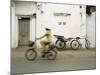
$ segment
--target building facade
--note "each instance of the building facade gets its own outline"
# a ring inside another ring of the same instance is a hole
[[[51,29],[52,31],[52,35],[61,35],[67,37],[65,38],[72,37],[78,37],[85,38],[87,34],[90,42],[91,40],[91,47],[95,47],[95,18],[95,14],[93,15],[92,13],[92,17],[86,15],[86,5],[74,5],[66,4],[48,3],[43,2],[25,1],[12,1],[11,6],[11,25],[11,40],[12,40],[11,44],[12,48],[15,48],[19,46],[20,45],[26,45],[30,42],[28,41],[35,41],[35,38],[42,36],[45,32],[44,28],[46,27]],[[55,42],[56,38],[54,36],[53,38],[53,42]],[[92,27],[91,29],[91,21],[93,22],[92,25],[93,29]],[[82,40],[84,44],[85,44],[84,40]],[[92,19],[90,21],[90,18],[94,18]],[[91,34],[89,33],[93,32],[93,34]],[[39,40],[38,43],[37,41],[38,45],[39,45]],[[88,20],[89,22],[86,21]],[[92,31],[90,30],[92,29]],[[92,37],[94,38],[91,38]]]

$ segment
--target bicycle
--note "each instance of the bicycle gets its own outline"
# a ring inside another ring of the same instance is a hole
[[[55,60],[57,55],[57,51],[55,50],[55,46],[49,43],[46,43],[47,48],[48,46],[48,51],[46,52],[41,52],[41,57],[43,58],[47,58],[49,60]],[[25,52],[25,56],[28,61],[34,61],[36,59],[37,55],[37,53],[36,48],[31,48],[29,49]],[[32,42],[30,45],[30,47],[35,46],[35,42]]]

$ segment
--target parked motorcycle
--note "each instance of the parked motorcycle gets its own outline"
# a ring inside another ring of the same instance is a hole
[[[58,50],[63,49],[66,47],[66,43],[70,41],[70,45],[71,49],[76,50],[77,48],[78,50],[80,45],[78,40],[79,38],[80,37],[72,38],[73,37],[66,38],[63,36],[58,35],[54,35],[57,39],[55,43],[56,47]]]

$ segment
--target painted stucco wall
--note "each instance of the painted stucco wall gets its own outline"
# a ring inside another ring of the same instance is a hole
[[[36,13],[36,19],[35,17],[31,17],[30,20],[30,41],[36,40],[35,39],[35,32],[36,34],[36,37],[38,37],[42,36],[45,32],[44,28],[47,27],[52,29],[52,35],[62,35],[66,37],[77,37],[75,36],[85,37],[86,33],[86,19],[85,6],[83,5],[81,9],[80,6],[81,5],[72,5],[60,4],[56,4],[46,3],[42,4],[41,8],[39,10],[38,8],[34,2],[15,2],[15,7],[14,7],[15,9],[11,12],[13,13],[12,16],[13,17],[12,24],[12,47],[14,47],[14,48],[18,46],[18,16],[16,15],[31,15],[35,13]],[[72,15],[69,16],[55,16],[54,13],[67,13]],[[60,26],[59,23],[60,22],[66,22],[66,25],[61,24]],[[54,43],[55,39],[53,36],[53,41]],[[35,31],[35,25],[36,27],[36,32]],[[39,41],[38,42],[39,44]]]
[[[80,10],[79,5],[70,5],[56,4],[43,4],[43,8],[42,9],[44,13],[42,15],[40,11],[42,10],[39,11],[38,9],[38,13],[39,17],[37,21],[39,20],[40,23],[36,24],[40,26],[38,27],[37,28],[37,36],[40,35],[42,35],[38,33],[40,33],[40,28],[43,29],[46,27],[51,28],[53,33],[54,34],[63,35],[67,37],[68,36],[77,36],[75,35],[80,36],[80,30],[81,32],[80,28],[81,20],[80,14]],[[70,16],[54,16],[54,13],[69,13],[72,15]],[[66,25],[60,24],[62,25],[58,25],[59,22],[66,22]]]
[[[36,36],[36,18],[35,17],[31,17],[30,20],[30,35],[29,33],[30,37],[29,35],[30,41],[35,41],[35,36],[36,38],[35,34]]]
[[[19,27],[18,23],[18,19],[20,15],[31,15],[35,13],[36,11],[36,7],[35,7],[33,2],[22,2],[18,1],[16,2],[12,2],[11,5],[11,47],[14,48],[18,47],[18,43],[19,31],[18,32],[19,28],[17,27]],[[30,20],[30,37],[29,35],[30,41],[31,41],[35,39],[34,36],[35,34],[35,30],[34,32],[35,28],[35,24],[34,23],[35,21],[34,17],[31,17]]]
[[[17,1],[15,2],[16,12],[15,10],[16,15],[31,15],[36,12],[36,10],[35,3],[31,1]]]
[[[12,48],[14,48],[18,47],[18,33],[17,35],[18,31],[18,23],[17,16],[15,16],[15,3],[13,1],[11,4],[12,8],[11,6],[11,44]]]
[[[41,9],[37,10],[37,30],[36,34],[37,32],[37,37],[38,37],[42,36],[45,32],[45,29],[43,28],[47,27],[51,29],[52,31],[52,35],[61,35],[67,37],[65,38],[70,37],[74,37],[78,36],[84,38],[86,34],[86,14],[85,5],[84,7],[83,5],[81,10],[80,5],[72,5],[56,4],[44,3],[43,5],[42,3]],[[69,16],[57,16],[53,15],[56,13],[67,13],[72,15]],[[57,24],[60,22],[66,22],[66,25],[60,24],[62,25]],[[54,43],[56,39],[53,37],[53,41]],[[40,12],[43,11],[43,13]],[[39,42],[38,43],[39,45]]]
[[[96,12],[93,12],[89,17],[87,14],[86,19],[87,17],[87,23],[86,21],[87,25],[87,38],[90,42],[90,46],[91,48],[95,48],[96,46]]]

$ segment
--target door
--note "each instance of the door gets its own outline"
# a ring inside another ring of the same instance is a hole
[[[30,22],[30,18],[23,18],[19,19],[19,45],[28,45],[29,43],[29,28]]]

